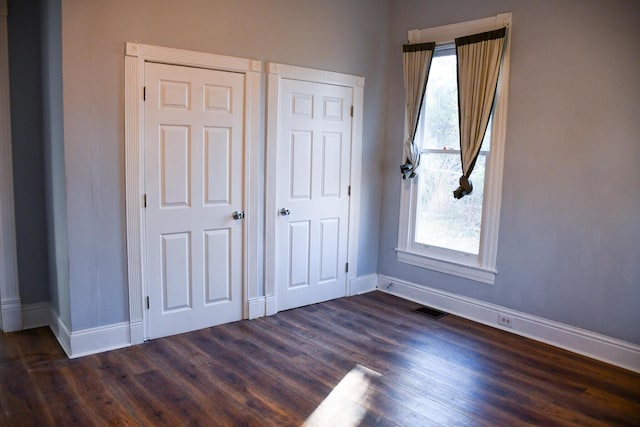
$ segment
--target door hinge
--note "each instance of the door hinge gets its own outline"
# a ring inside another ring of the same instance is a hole
[[[145,193],[143,196],[143,207],[146,208],[147,206],[147,196]]]
[[[345,265],[345,272],[347,272],[348,274],[349,268],[349,264],[348,261]]]
[[[148,295],[146,298],[146,309],[149,309],[150,307],[150,299]]]
[[[351,106],[350,111],[350,116],[353,117],[354,115],[354,106]]]
[[[348,189],[348,196],[351,196],[351,187],[349,184]]]
[[[143,101],[146,101],[146,86],[144,86],[143,89]]]

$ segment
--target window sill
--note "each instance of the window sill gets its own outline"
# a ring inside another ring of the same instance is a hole
[[[488,269],[475,265],[466,264],[459,262],[416,253],[400,249],[396,249],[397,257],[398,261],[404,263],[427,269],[468,279],[487,284],[493,285],[497,272],[496,270]]]

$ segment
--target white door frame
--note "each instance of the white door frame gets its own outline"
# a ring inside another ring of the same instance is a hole
[[[146,289],[145,282],[145,220],[143,203],[144,195],[144,105],[143,101],[145,61],[241,73],[245,74],[244,123],[244,171],[243,204],[246,215],[243,224],[243,318],[259,317],[264,314],[264,297],[259,296],[257,259],[258,255],[258,180],[260,144],[260,128],[261,62],[253,60],[200,52],[127,42],[125,48],[125,147],[127,254],[131,344],[142,343],[147,336],[144,302]]]
[[[6,0],[0,0],[0,330],[7,332],[22,330],[22,306],[19,291],[16,239],[13,180],[11,123],[10,118],[10,93],[8,43],[8,28],[7,23],[8,13]]]
[[[346,279],[346,295],[351,295],[351,281],[357,277],[360,208],[363,108],[363,98],[365,79],[357,76],[327,71],[275,63],[269,63],[267,67],[268,71],[267,128],[265,218],[265,283],[266,315],[272,315],[278,312],[276,295],[277,287],[275,282],[277,263],[275,234],[278,208],[276,204],[277,178],[277,143],[280,133],[278,117],[282,79],[291,79],[350,87],[353,92],[353,118],[351,135],[350,172],[351,195],[349,201],[348,240],[348,258],[349,268]]]

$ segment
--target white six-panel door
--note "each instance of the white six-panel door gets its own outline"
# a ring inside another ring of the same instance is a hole
[[[346,296],[346,271],[348,240],[350,160],[352,121],[350,112],[352,107],[352,87],[290,79],[282,79],[278,110],[278,122],[276,196],[277,215],[276,224],[276,268],[275,275],[278,311]]]
[[[147,63],[145,67],[145,180],[146,206],[145,212],[148,309],[148,337],[154,338],[207,327],[240,319],[242,315],[242,220],[233,218],[233,212],[242,212],[243,164],[244,74],[170,65]]]

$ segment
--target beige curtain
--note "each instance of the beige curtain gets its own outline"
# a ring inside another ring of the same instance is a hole
[[[426,84],[433,54],[435,43],[423,43],[421,44],[407,44],[403,46],[403,60],[405,92],[405,112],[407,132],[408,137],[404,144],[404,153],[405,163],[399,167],[403,175],[403,179],[415,177],[420,161],[420,151],[414,141],[421,107],[426,89]]]
[[[488,124],[495,97],[505,38],[506,28],[455,39],[458,68],[459,115],[460,135],[460,143],[462,166],[462,176],[459,181],[460,186],[454,192],[454,197],[459,199],[472,192],[473,187],[469,178],[474,168]]]

